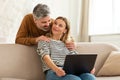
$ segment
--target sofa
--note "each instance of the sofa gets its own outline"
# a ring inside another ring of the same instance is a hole
[[[40,56],[36,53],[36,46],[28,46],[17,44],[0,44],[0,80],[45,80],[45,76],[43,72],[42,73],[41,62]],[[119,71],[120,63],[120,48],[114,45],[109,43],[105,43],[85,42],[77,42],[76,45],[76,50],[77,50],[79,54],[97,54],[97,58],[94,67],[95,65],[96,70],[95,74],[96,78],[96,80],[120,80],[120,69]]]

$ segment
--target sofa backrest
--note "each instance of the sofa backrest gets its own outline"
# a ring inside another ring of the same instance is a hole
[[[109,55],[111,51],[116,51],[120,50],[118,47],[112,44],[108,43],[102,43],[88,42],[80,42],[75,44],[77,45],[76,49],[78,52],[80,54],[91,53],[89,54],[93,53],[98,54],[95,65],[96,70],[95,74],[96,76],[98,72],[103,65],[105,61]]]
[[[17,78],[29,80],[45,80],[45,77],[42,71],[42,67],[40,58],[37,54],[36,51],[36,47],[24,46],[25,45],[15,44],[0,44],[0,78]],[[80,42],[76,44],[76,50],[80,53],[96,53],[98,54],[97,59],[95,64],[96,72],[95,74],[97,74],[100,68],[101,68],[105,61],[111,51],[116,51],[120,50],[120,49],[113,45],[105,43],[82,43]]]
[[[43,72],[42,74],[41,62],[39,57],[36,52],[36,49],[33,47],[26,46],[17,44],[0,44],[0,78],[14,78],[30,80],[45,80],[44,77]]]

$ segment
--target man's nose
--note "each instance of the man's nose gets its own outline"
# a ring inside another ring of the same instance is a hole
[[[49,26],[50,24],[50,22],[47,22],[46,25]]]

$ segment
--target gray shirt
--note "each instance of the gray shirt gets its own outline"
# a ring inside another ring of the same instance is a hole
[[[71,54],[76,54],[76,52],[74,51],[70,51],[68,50],[63,42],[58,40],[51,40],[50,42],[42,41],[41,40],[38,44],[37,52],[39,56],[40,54],[41,58],[41,59],[46,55],[50,55],[51,58],[55,64],[59,66],[63,66],[65,58],[66,55]],[[43,60],[42,59],[43,65],[43,71],[50,69],[45,65],[45,64]]]

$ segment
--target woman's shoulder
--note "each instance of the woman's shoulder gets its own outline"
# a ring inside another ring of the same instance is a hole
[[[46,47],[44,46],[49,46],[49,42],[41,40],[41,41],[38,42],[38,47],[44,47],[42,46]]]
[[[62,41],[50,39],[50,41],[49,42],[45,41],[39,41],[38,43],[38,47],[46,47],[44,46],[48,47],[52,45],[57,46],[64,46],[65,45]]]
[[[57,40],[51,40],[50,45],[59,46],[64,47],[65,45],[63,41]]]
[[[51,43],[55,43],[64,44],[64,42],[60,40],[57,40],[51,39]]]

